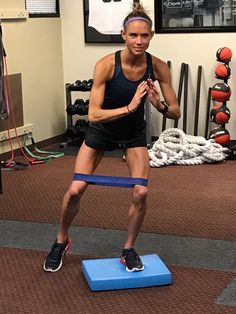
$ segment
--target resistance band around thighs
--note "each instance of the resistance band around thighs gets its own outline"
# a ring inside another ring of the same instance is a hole
[[[75,173],[73,179],[73,181],[84,181],[88,183],[88,184],[97,185],[109,186],[120,187],[131,188],[135,186],[136,185],[147,186],[149,180],[141,178],[122,177],[112,176],[92,175],[85,174]]]

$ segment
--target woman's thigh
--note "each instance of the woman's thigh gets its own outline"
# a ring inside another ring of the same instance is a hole
[[[103,152],[97,151],[89,147],[84,143],[81,146],[76,159],[74,172],[76,173],[87,174],[93,174],[93,173],[101,160],[103,156]],[[69,190],[70,194],[76,195],[79,193],[81,196],[89,184],[85,181],[81,181],[73,180],[70,186]]]
[[[104,152],[102,151],[98,151],[94,149],[89,147],[84,143],[81,146],[76,159],[75,166],[75,173],[92,174],[100,162],[103,156]]]
[[[150,168],[148,151],[146,147],[135,147],[133,148],[128,148],[126,151],[126,161],[130,172],[130,176],[132,177],[143,178],[148,179],[149,177]]]

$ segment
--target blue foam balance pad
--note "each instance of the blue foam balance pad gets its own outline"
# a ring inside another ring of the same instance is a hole
[[[126,271],[125,266],[121,263],[119,258],[100,259],[82,260],[82,271],[87,281],[89,286],[92,291],[96,291],[113,290],[135,288],[147,287],[163,285],[170,285],[172,282],[172,275],[171,273],[159,257],[158,255],[154,254],[150,254],[148,255],[140,256],[144,265],[144,270],[137,272],[130,272]]]

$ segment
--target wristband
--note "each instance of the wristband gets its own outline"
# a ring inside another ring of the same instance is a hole
[[[161,101],[162,105],[164,105],[164,108],[160,110],[158,111],[163,114],[167,112],[169,108],[169,106],[163,101]]]

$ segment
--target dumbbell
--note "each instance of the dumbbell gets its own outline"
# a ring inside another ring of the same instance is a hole
[[[73,105],[68,105],[66,109],[66,111],[69,115],[73,115],[77,114],[77,108]]]
[[[77,99],[73,105],[68,105],[66,109],[66,112],[70,115],[76,115],[74,114],[83,115],[87,115],[88,113],[88,108],[89,100],[84,101],[83,99]]]
[[[87,82],[87,80],[83,80],[80,85],[77,86],[77,90],[80,91],[88,91]]]
[[[85,138],[85,132],[87,125],[88,127],[88,123],[87,121],[82,119],[78,119],[75,124],[75,128],[77,129],[78,138],[79,136],[82,140],[83,139]]]
[[[76,127],[75,126],[71,126],[67,128],[66,133],[66,137],[72,139],[74,139],[78,137],[78,131]]]
[[[87,82],[87,86],[88,90],[91,90],[93,83],[93,79],[89,79]]]
[[[85,139],[84,138],[85,136],[84,132],[84,128],[88,125],[88,122],[84,120],[80,119],[78,119],[75,124],[74,126],[71,126],[67,128],[66,132],[66,136],[71,139],[73,140],[77,138]]]
[[[74,85],[79,86],[81,85],[81,80],[76,80],[74,84]]]
[[[86,102],[82,99],[77,99],[74,104],[74,105],[76,108],[76,113],[79,115],[87,115],[88,113],[88,104],[87,100]]]
[[[88,126],[88,122],[86,120],[82,119],[78,119],[75,124],[75,125],[77,129],[83,128]]]
[[[75,91],[78,90],[79,86],[81,85],[81,81],[80,80],[76,80],[75,83],[70,84],[66,84],[69,86],[69,90],[71,91]]]
[[[90,91],[92,87],[93,83],[93,79],[88,79],[90,80],[83,80],[79,86],[78,87],[79,90],[82,91]]]

